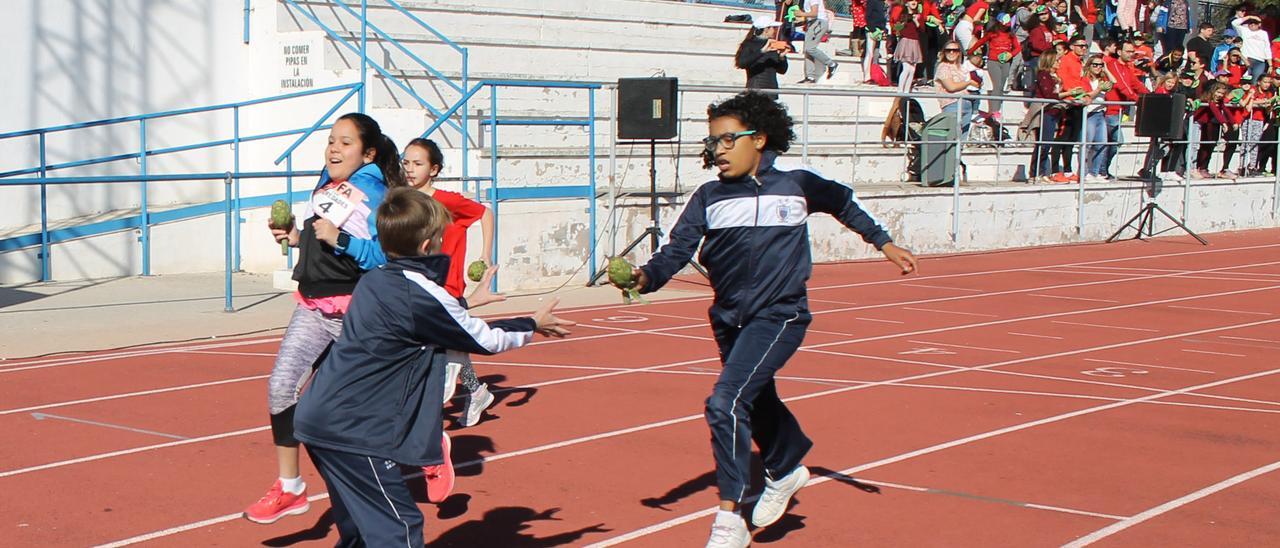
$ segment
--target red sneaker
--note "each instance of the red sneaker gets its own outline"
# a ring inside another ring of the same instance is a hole
[[[423,467],[424,476],[426,480],[428,500],[432,503],[439,503],[444,501],[452,492],[455,482],[455,476],[450,454],[451,450],[451,442],[448,435],[444,432],[442,443],[443,464]]]
[[[281,481],[277,479],[265,496],[247,508],[243,514],[244,518],[255,523],[266,524],[271,524],[288,515],[300,515],[310,510],[305,489],[299,494],[288,493],[283,491]]]

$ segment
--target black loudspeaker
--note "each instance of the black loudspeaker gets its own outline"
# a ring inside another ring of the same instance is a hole
[[[624,78],[618,80],[618,138],[643,140],[670,139],[677,135],[677,90],[678,86],[676,78]]]
[[[1137,105],[1137,115],[1135,132],[1137,136],[1176,140],[1183,138],[1184,120],[1187,98],[1180,94],[1158,94],[1150,93],[1140,96]]]

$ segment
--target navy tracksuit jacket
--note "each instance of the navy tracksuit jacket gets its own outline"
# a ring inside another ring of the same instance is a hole
[[[759,446],[767,475],[776,480],[794,469],[812,445],[794,417],[777,396],[773,377],[800,345],[810,319],[805,286],[812,269],[806,217],[815,212],[829,213],[878,249],[891,242],[890,236],[860,205],[851,189],[804,168],[792,168],[777,164],[777,152],[765,151],[756,175],[709,182],[696,190],[670,233],[669,242],[642,267],[649,282],[640,292],[654,292],[670,280],[693,256],[699,242],[703,243],[697,261],[708,271],[715,299],[708,311],[724,368],[706,405],[706,417],[711,430],[721,500],[742,501],[751,482],[748,476],[752,439]]]
[[[443,289],[450,261],[446,255],[389,259],[387,264],[363,275],[356,286],[341,334],[299,401],[295,416],[295,436],[305,443],[332,496],[333,517],[342,537],[339,546],[423,546],[422,516],[400,474],[398,464],[420,466],[441,463],[442,422],[441,417],[446,349],[489,355],[526,345],[532,338],[536,324],[530,317],[488,322],[470,316],[462,304]]]

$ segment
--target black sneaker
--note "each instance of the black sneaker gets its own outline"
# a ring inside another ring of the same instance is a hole
[[[806,78],[796,83],[801,84],[809,84],[816,83],[816,81],[812,79]]]
[[[826,78],[830,79],[836,70],[838,65],[834,63],[827,67],[826,74]]]

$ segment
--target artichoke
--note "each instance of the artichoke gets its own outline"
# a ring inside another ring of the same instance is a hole
[[[284,200],[275,200],[271,207],[271,213],[269,226],[274,229],[289,231],[293,226],[294,222],[294,217],[289,203]],[[284,238],[281,242],[282,255],[287,255],[289,244],[288,238]]]

